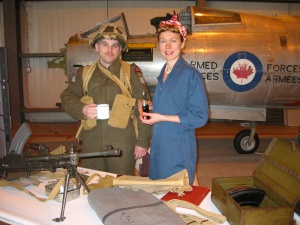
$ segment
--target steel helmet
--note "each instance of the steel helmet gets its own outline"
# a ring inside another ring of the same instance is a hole
[[[123,52],[127,50],[127,45],[126,40],[127,42],[127,36],[123,30],[123,28],[119,26],[117,26],[111,23],[107,24],[105,24],[100,27],[99,32],[89,43],[92,47],[95,47],[95,44],[98,40],[103,39],[111,39],[118,40],[122,47],[122,50]]]

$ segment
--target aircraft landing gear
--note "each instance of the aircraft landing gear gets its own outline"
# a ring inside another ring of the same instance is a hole
[[[259,145],[259,138],[255,131],[256,124],[253,122],[249,122],[251,123],[244,123],[240,125],[244,126],[252,128],[250,129],[252,130],[248,129],[242,130],[236,134],[236,135],[233,142],[235,150],[239,153],[242,154],[249,154],[254,153],[257,149]]]

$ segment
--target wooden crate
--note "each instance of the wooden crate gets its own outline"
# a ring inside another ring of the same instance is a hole
[[[295,206],[299,213],[300,185],[300,148],[289,142],[274,138],[268,147],[252,176],[242,177],[229,177],[213,178],[212,183],[212,200],[216,206],[225,217],[226,215],[228,222],[232,225],[289,225],[293,223],[293,217]],[[265,192],[265,196],[261,203],[258,207],[241,206],[228,194],[226,190],[240,186],[247,186],[261,189]]]

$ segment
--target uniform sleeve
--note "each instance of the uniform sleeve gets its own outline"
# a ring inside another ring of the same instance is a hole
[[[79,69],[78,73],[75,77],[75,81],[70,83],[69,83],[68,87],[64,90],[60,96],[62,104],[62,107],[66,113],[67,113],[73,118],[77,120],[81,120],[85,118],[82,114],[82,110],[84,106],[84,104],[80,101],[83,95],[82,73],[82,68],[80,69]]]
[[[150,147],[150,143],[152,128],[150,125],[144,124],[140,121],[139,114],[137,105],[137,101],[142,98],[143,91],[147,92],[148,99],[151,100],[147,85],[146,84],[142,72],[139,67],[134,64],[132,64],[131,68],[131,72],[130,81],[132,86],[133,96],[137,100],[136,103],[135,114],[137,118],[138,122],[138,138],[135,146],[139,146],[147,149]]]
[[[189,81],[188,98],[189,99],[188,108],[184,111],[178,115],[183,129],[186,130],[195,129],[203,126],[207,123],[209,114],[208,103],[207,95],[203,79],[200,73],[199,72],[194,70],[193,75]]]

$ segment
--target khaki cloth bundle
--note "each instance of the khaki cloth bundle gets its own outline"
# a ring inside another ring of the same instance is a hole
[[[122,186],[126,188],[136,190],[141,189],[152,194],[158,194],[165,193],[169,191],[177,193],[180,196],[184,195],[184,191],[192,191],[192,187],[189,184],[188,171],[185,169],[165,179],[153,180],[149,179],[148,177],[144,177],[124,175],[116,178],[113,181],[113,185],[116,186]]]
[[[151,194],[146,192],[142,190],[135,191],[127,189],[121,188],[102,188],[91,191],[88,195],[88,202],[104,225],[119,225],[123,224],[138,225],[186,225],[181,218],[174,212],[162,201],[157,198]]]

